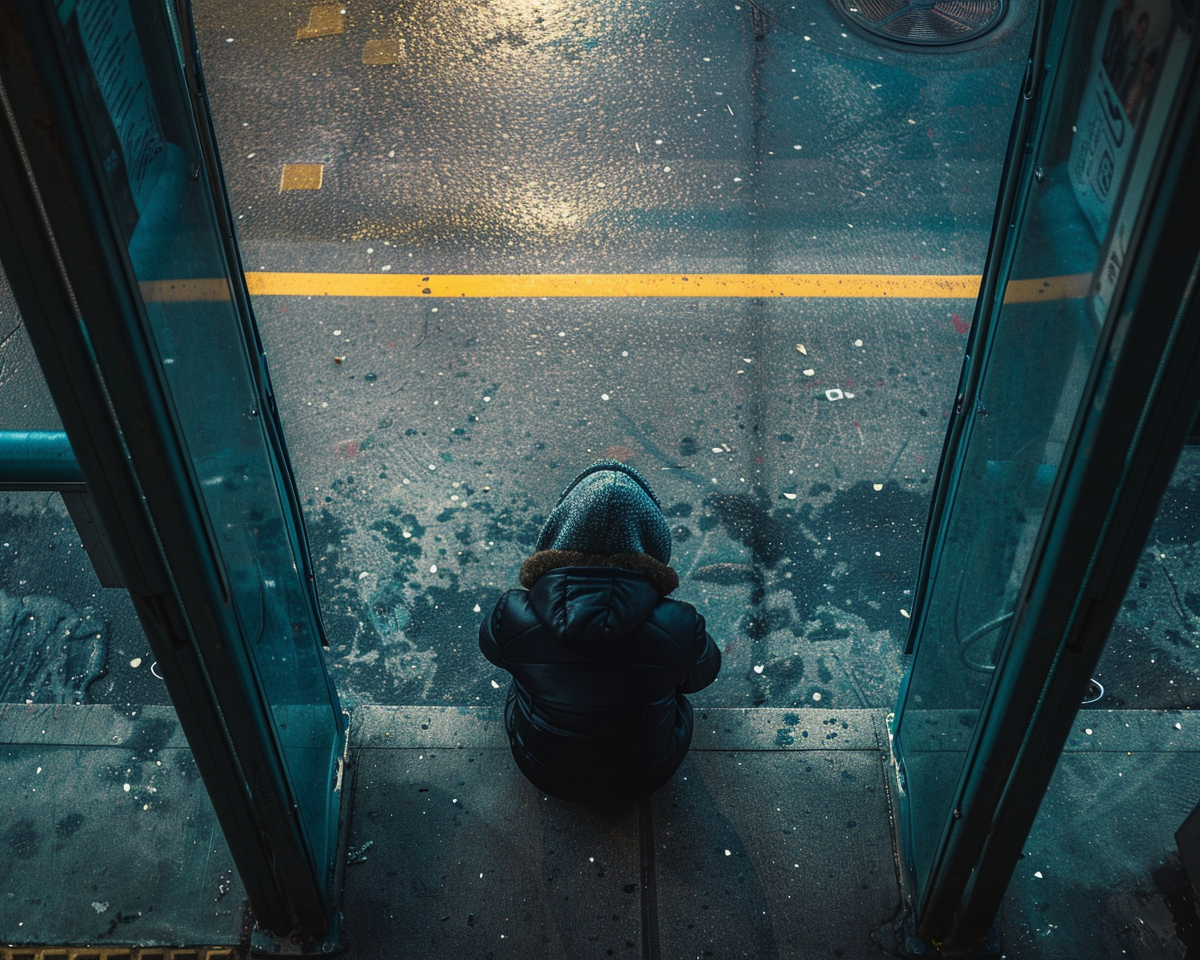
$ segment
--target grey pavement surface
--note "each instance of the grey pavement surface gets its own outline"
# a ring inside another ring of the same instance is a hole
[[[240,943],[249,936],[249,919],[244,894],[193,759],[170,707],[127,710],[107,705],[0,705],[0,797],[5,814],[0,826],[0,941],[7,943],[77,944],[216,945]]]
[[[1065,960],[1083,957],[1138,957],[1186,960],[1200,954],[1200,916],[1173,835],[1200,799],[1199,729],[1194,713],[1127,710],[1084,710],[1079,714],[1001,907],[1000,926],[1004,951],[1008,956]]]
[[[1096,679],[1106,687],[1104,706],[1195,709],[1200,703],[1200,500],[1200,446],[1185,446],[1153,525],[1097,669]]]
[[[889,804],[885,713],[878,710],[711,709],[699,712],[694,747],[676,779],[644,805],[592,810],[546,798],[524,780],[510,760],[499,713],[489,707],[362,707],[353,714],[351,785],[354,794],[344,883],[349,957],[640,957],[869,958],[888,956],[899,895]],[[0,709],[0,797],[13,814],[0,836],[5,852],[0,941],[20,944],[31,926],[50,943],[235,945],[247,943],[245,900],[170,707],[150,707],[131,713],[103,705],[15,705]],[[1191,711],[1082,710],[998,917],[1004,955],[1015,960],[1063,960],[1080,957],[1188,958],[1200,943],[1200,922],[1174,848],[1173,833],[1200,793],[1196,761],[1200,724]],[[661,952],[646,954],[648,937]]]
[[[699,606],[725,653],[726,668],[699,704],[892,707],[929,494],[960,364],[970,302],[921,300],[483,299],[466,301],[275,296],[255,299],[312,539],[331,650],[330,666],[347,703],[488,703],[499,679],[473,648],[476,622],[514,578],[547,509],[570,476],[596,456],[619,455],[646,471],[671,513],[681,597]],[[739,4],[528,9],[348,8],[342,34],[297,42],[308,5],[238,6],[208,1],[196,9],[205,67],[246,264],[252,270],[475,272],[669,270],[975,273],[980,269],[1029,20],[1020,3],[1003,27],[972,47],[938,55],[879,46],[840,26],[823,4],[802,24],[782,7],[761,42]],[[1192,706],[1200,693],[1200,588],[1193,559],[1195,469],[1183,464],[1103,666],[1107,705]],[[13,605],[48,597],[100,622],[103,659],[85,699],[130,704],[166,700],[124,594],[99,588],[55,494],[0,494],[0,588]],[[0,343],[0,427],[53,427],[57,423],[10,299],[0,309],[13,326]],[[283,162],[323,161],[329,173],[320,191],[278,190]],[[363,44],[386,34],[405,40],[398,64],[364,66]],[[549,226],[521,210],[573,203],[584,195],[592,207]],[[361,201],[387,212],[363,233],[350,208]],[[435,231],[418,227],[437,205],[459,205]],[[619,167],[625,179],[596,180],[601,164]],[[25,700],[66,696],[30,688]]]
[[[921,533],[972,306],[968,300],[402,299],[272,296],[255,300],[313,540],[338,686],[349,703],[485,703],[499,696],[474,648],[474,624],[515,577],[545,513],[573,474],[603,454],[629,460],[646,473],[671,513],[682,598],[698,605],[727,656],[721,679],[696,699],[705,705],[889,706],[894,702]],[[1030,19],[1023,3],[985,43],[939,56],[878,46],[843,27],[822,3],[803,22],[781,6],[774,27],[756,42],[751,7],[732,3],[451,4],[347,6],[343,33],[297,42],[309,6],[198,4],[198,29],[245,262],[249,270],[396,273],[654,272],[975,274],[981,269]],[[284,163],[323,163],[321,190],[279,190]],[[397,64],[364,65],[363,46],[378,38],[404,41]]]
[[[1023,70],[1031,6],[1023,2],[982,45],[939,55],[882,47],[846,29],[827,4],[806,4],[807,18],[785,18],[756,42],[749,4],[576,0],[564,4],[462,3],[445,0],[347,5],[341,34],[296,41],[313,5],[295,1],[253,6],[209,0],[197,5],[197,24],[236,214],[250,269],[316,261],[325,269],[380,268],[393,257],[438,272],[476,272],[482,262],[503,272],[738,269],[750,264],[794,264],[837,272],[886,272],[918,263],[930,274],[976,263],[983,253],[1017,83]],[[322,190],[279,192],[281,167],[289,162],[325,164]],[[361,62],[365,44],[382,38],[402,42],[397,63],[372,67]]]
[[[270,296],[255,301],[306,511],[339,690],[352,703],[482,703],[494,696],[491,671],[473,649],[474,622],[514,580],[544,514],[568,478],[598,455],[618,455],[646,471],[671,513],[682,597],[700,607],[726,654],[726,670],[699,703],[890,707],[895,698],[921,533],[971,311],[969,300],[556,299],[396,300]],[[802,22],[786,5],[769,9],[774,25],[757,42],[748,5],[581,3],[544,9],[511,4],[347,7],[341,34],[297,41],[309,4],[244,5],[207,1],[196,8],[205,71],[248,270],[490,272],[671,271],[977,274],[981,267],[1031,16],[1023,3],[984,42],[938,55],[879,46],[840,24],[824,4]],[[113,649],[89,699],[131,703],[160,700],[136,637],[117,637],[129,607],[87,583],[23,571],[56,564],[44,551],[71,532],[52,497],[12,496],[0,516],[21,554],[1,588],[15,598],[35,591],[105,612]],[[283,163],[322,162],[320,191],[279,190]],[[397,64],[363,64],[365,43],[387,38],[404,42]],[[0,375],[0,389],[38,393],[28,363]],[[18,328],[6,355],[24,359]]]
[[[878,957],[898,901],[881,734],[905,665],[901,653],[928,502],[973,304],[968,300],[400,299],[263,296],[255,300],[313,545],[335,679],[356,720],[355,806],[345,900],[352,955],[639,956],[656,926],[662,956]],[[774,20],[758,42],[748,5],[423,0],[347,8],[342,34],[296,41],[312,4],[197,0],[196,23],[247,270],[394,273],[648,272],[974,274],[981,271],[1011,113],[1024,63],[1032,6],[1017,2],[1007,24],[974,46],[936,55],[876,45],[838,23],[828,5],[762,4]],[[57,494],[0,493],[0,647],[13,665],[0,718],[0,789],[7,807],[0,941],[36,924],[42,942],[242,943],[244,898],[173,720],[127,596],[98,586]],[[726,655],[721,680],[697,696],[697,743],[681,774],[646,807],[591,815],[536,795],[513,768],[496,721],[504,680],[476,652],[477,621],[514,577],[560,487],[596,456],[626,458],[650,477],[672,520],[681,597],[699,606]],[[1200,449],[1185,450],[1099,669],[1109,713],[1083,712],[1000,916],[1007,956],[1034,959],[1080,956],[1191,957],[1200,946],[1170,834],[1197,800],[1191,716],[1200,699],[1200,569],[1196,558]],[[0,429],[58,425],[11,301],[0,283]],[[323,163],[320,191],[279,191],[283,163]],[[396,64],[364,65],[366,42],[402,40]],[[118,860],[95,857],[112,829],[132,838]]]
[[[4,398],[0,406],[0,430],[62,430],[61,424],[29,341],[2,267],[0,267],[0,397]]]

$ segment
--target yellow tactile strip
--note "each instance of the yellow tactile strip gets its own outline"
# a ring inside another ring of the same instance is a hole
[[[366,297],[502,298],[619,297],[868,298],[975,299],[981,277],[972,275],[708,274],[560,274],[484,275],[353,274],[248,272],[246,278],[250,294]],[[1005,302],[1032,302],[1083,297],[1089,289],[1091,274],[1082,274],[1011,282],[1006,291]]]
[[[249,951],[240,947],[204,947],[174,948],[107,945],[103,947],[69,946],[0,946],[0,960],[244,960]]]

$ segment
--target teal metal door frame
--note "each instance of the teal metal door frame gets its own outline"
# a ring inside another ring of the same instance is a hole
[[[915,933],[948,955],[967,953],[984,940],[1005,892],[1132,574],[1164,489],[1200,406],[1200,228],[1195,213],[1200,207],[1200,60],[1191,41],[1158,145],[1146,161],[1148,175],[1104,325],[1100,328],[1077,410],[1057,464],[1020,584],[1007,613],[984,625],[995,635],[992,663],[969,663],[990,673],[978,707],[954,709],[949,733],[942,729],[944,758],[966,758],[945,785],[946,802],[936,842],[917,852],[919,788],[937,766],[936,751],[917,762],[937,726],[929,701],[937,690],[937,652],[956,645],[959,658],[969,657],[957,635],[946,635],[944,623],[957,624],[957,599],[948,620],[936,590],[938,577],[956,578],[962,596],[962,569],[943,569],[951,512],[990,492],[966,485],[968,445],[987,419],[1006,415],[983,402],[983,385],[1003,310],[1003,288],[1014,268],[1014,250],[1037,188],[1049,176],[1041,161],[1036,97],[1023,99],[1014,129],[985,281],[939,475],[923,555],[909,644],[915,659],[902,689],[893,731],[900,790],[902,841]],[[1043,8],[1045,29],[1056,12],[1058,53],[1083,42],[1071,34],[1080,5],[1062,1],[1056,11]],[[1195,28],[1198,4],[1182,8]],[[1102,258],[1088,294],[1099,290]],[[1045,86],[1049,87],[1059,63],[1051,62]],[[1100,249],[1111,249],[1112,227]],[[1035,41],[1032,70],[1040,73]]]
[[[202,282],[228,291],[217,304],[183,304],[191,313],[176,321],[169,305],[148,304],[147,284],[192,278],[145,241],[135,256],[137,219],[150,226],[153,197],[138,198],[135,209],[114,185],[111,147],[129,153],[130,143],[98,143],[95,111],[105,107],[104,77],[87,90],[87,45],[74,0],[0,0],[0,256],[123,584],[129,589],[260,926],[273,950],[331,952],[339,946],[336,830],[346,725],[320,651],[324,639],[298,503],[236,249],[190,32],[190,22],[162,2],[138,4],[130,56],[140,51],[162,128],[160,187],[173,189],[163,231],[199,204],[200,216],[191,226],[212,251]],[[189,319],[214,323],[211,359],[229,367],[244,404],[211,396],[212,434],[248,438],[234,465],[247,476],[225,479],[201,459],[208,435],[198,430],[179,368],[188,357]],[[270,495],[243,517],[219,497],[256,483]],[[89,16],[109,15],[134,25],[128,0],[92,0]],[[162,234],[185,261],[189,238]],[[287,669],[310,689],[292,695]],[[125,133],[113,119],[116,141]]]

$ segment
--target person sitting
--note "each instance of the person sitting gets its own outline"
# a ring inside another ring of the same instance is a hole
[[[611,459],[593,464],[567,486],[541,530],[534,554],[522,563],[519,588],[504,593],[479,628],[479,645],[487,660],[512,674],[504,711],[506,727],[517,768],[541,791],[567,801],[607,803],[642,799],[666,783],[677,770],[691,744],[693,711],[686,696],[711,684],[720,670],[721,653],[706,629],[705,620],[692,605],[667,597],[678,585],[678,575],[669,565],[672,537],[658,500],[643,477],[632,467]]]

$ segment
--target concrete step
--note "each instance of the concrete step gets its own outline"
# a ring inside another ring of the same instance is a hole
[[[597,811],[549,799],[526,782],[511,760],[499,712],[490,707],[360,706],[352,716],[351,812],[343,906],[349,957],[721,957],[876,958],[900,905],[886,718],[883,710],[698,709],[694,746],[674,780],[643,804]],[[252,920],[222,836],[170,706],[0,705],[0,800],[8,814],[0,830],[0,941],[10,944],[245,948]],[[1072,956],[1184,957],[1195,911],[1173,844],[1173,833],[1200,796],[1200,718],[1188,711],[1093,711],[1081,712],[1006,899],[999,923],[1005,955],[1033,960]]]

